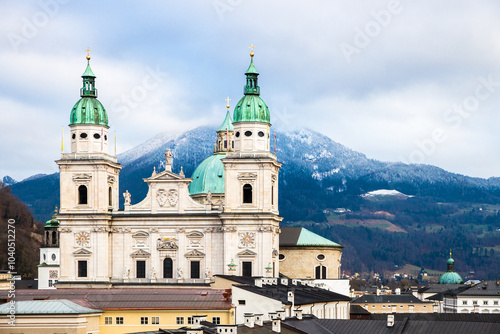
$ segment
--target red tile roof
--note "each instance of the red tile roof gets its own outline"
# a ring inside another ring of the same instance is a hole
[[[16,290],[15,300],[18,301],[46,299],[50,300],[63,299],[70,300],[82,306],[104,310],[142,309],[215,310],[226,310],[232,307],[230,298],[224,298],[223,294],[225,290],[205,289],[147,289],[140,288],[136,289],[67,289],[45,290]],[[0,299],[7,298],[8,291],[0,291]]]

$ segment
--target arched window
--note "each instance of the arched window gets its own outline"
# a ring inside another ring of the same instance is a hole
[[[52,245],[56,245],[58,244],[57,235],[57,231],[52,231],[52,238],[51,243]]]
[[[324,266],[320,265],[315,267],[315,278],[318,279],[326,279],[327,268]]]
[[[108,194],[108,198],[109,206],[112,206],[113,205],[112,194],[112,189],[113,188],[109,187]]]
[[[167,258],[164,259],[163,264],[163,277],[166,278],[173,278],[173,263],[172,259],[167,257]]]
[[[84,185],[80,185],[78,189],[79,197],[79,204],[88,204],[87,191],[87,187]]]
[[[243,187],[243,203],[252,203],[252,186],[249,184],[245,184]]]

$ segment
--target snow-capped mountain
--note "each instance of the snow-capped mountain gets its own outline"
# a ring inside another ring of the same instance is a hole
[[[4,176],[2,180],[3,186],[10,186],[16,184],[17,182],[16,180],[9,176]]]
[[[288,221],[310,220],[317,221],[324,220],[324,209],[342,207],[350,208],[363,199],[360,195],[379,189],[397,190],[407,195],[418,196],[429,196],[444,201],[476,201],[490,203],[500,203],[500,178],[480,179],[447,172],[440,168],[428,165],[408,165],[401,163],[383,162],[367,158],[364,154],[352,150],[319,133],[307,129],[284,131],[276,129],[276,155],[283,165],[280,171],[280,213]],[[189,177],[199,163],[212,154],[216,136],[214,128],[200,127],[181,134],[161,134],[142,144],[118,156],[118,161],[124,166],[120,174],[120,194],[128,190],[132,195],[132,202],[136,203],[143,199],[147,191],[147,186],[142,179],[151,176],[154,168],[158,171],[163,171],[165,159],[164,154],[168,148],[173,152],[173,172],[179,172],[182,165],[185,175]],[[12,186],[12,191],[30,206],[38,219],[47,219],[59,201],[58,173],[22,181]],[[274,151],[274,142],[272,138],[270,150]]]

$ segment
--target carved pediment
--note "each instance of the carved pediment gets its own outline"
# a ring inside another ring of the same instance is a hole
[[[239,173],[238,175],[238,179],[240,180],[244,180],[246,181],[251,180],[255,180],[257,178],[257,174],[255,173],[247,172],[243,172],[245,173]]]
[[[143,231],[140,231],[136,232],[133,236],[133,238],[142,238],[149,237],[149,234],[147,232]]]
[[[91,180],[92,176],[89,174],[75,174],[72,179],[73,179],[74,182],[89,182]]]
[[[205,257],[205,254],[196,249],[195,249],[185,254],[185,257],[190,258],[200,258]]]
[[[237,254],[239,258],[240,257],[254,257],[258,254],[248,249],[242,251]]]
[[[203,238],[203,236],[204,236],[202,232],[197,231],[193,231],[187,234],[188,239],[189,238]]]
[[[185,178],[180,175],[174,173],[166,170],[151,177],[146,180],[150,181],[154,181],[173,180],[185,180]]]
[[[133,258],[149,258],[151,254],[148,252],[142,249],[141,249],[137,251],[132,253],[131,256]]]
[[[74,256],[84,257],[85,256],[89,256],[93,253],[90,251],[82,248],[80,249],[79,249],[74,252],[73,253]]]

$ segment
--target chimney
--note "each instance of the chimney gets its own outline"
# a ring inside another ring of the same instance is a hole
[[[287,298],[288,302],[291,302],[292,303],[291,308],[291,310],[293,310],[295,306],[294,299],[294,290],[289,290],[287,293]],[[289,315],[292,316],[292,314]]]
[[[193,315],[193,328],[198,329],[196,328],[201,328],[201,322],[206,321],[206,315]]]
[[[262,326],[263,326],[263,314],[255,314],[255,325]]]
[[[295,316],[297,319],[298,320],[302,320],[303,316],[303,311],[299,309],[298,309],[294,311],[295,315]]]
[[[272,283],[273,285],[277,285],[279,283],[277,281],[279,280],[276,278],[271,278]]]
[[[272,321],[272,331],[274,332],[281,333],[281,320],[279,319],[275,319],[273,320]]]
[[[387,317],[387,327],[390,328],[394,327],[394,314],[388,314]]]
[[[244,322],[245,326],[250,327],[248,328],[253,328],[255,323],[255,318],[253,313],[244,313]]]
[[[261,288],[263,283],[263,279],[261,278],[256,278],[255,281],[255,286],[259,287]]]
[[[281,320],[285,320],[285,310],[279,310],[276,312],[279,319]]]
[[[291,282],[292,280],[292,285],[297,285],[297,279],[292,279]]]
[[[288,279],[284,278],[281,278],[280,281],[281,281],[281,285],[288,285]]]
[[[219,334],[224,333],[224,334],[228,333],[237,334],[238,328],[238,326],[236,325],[217,325],[216,328],[216,333]]]
[[[396,288],[395,290],[395,294],[397,295],[401,295],[401,289],[400,288]]]
[[[380,290],[378,286],[376,288],[376,295],[379,296],[380,296]]]
[[[276,312],[270,312],[268,313],[269,317],[269,320],[273,320],[277,318],[278,317]]]

